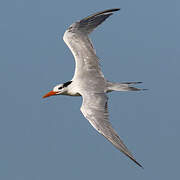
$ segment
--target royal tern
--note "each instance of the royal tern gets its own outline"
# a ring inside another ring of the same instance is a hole
[[[106,80],[100,68],[99,64],[99,60],[96,55],[95,50],[93,46],[91,41],[88,36],[93,30],[110,16],[116,11],[121,10],[118,8],[114,9],[110,9],[100,12],[94,14],[74,23],[66,30],[64,34],[63,39],[71,51],[75,59],[76,66],[74,75],[71,81],[55,86],[52,91],[51,91],[42,97],[45,98],[54,95],[82,96],[83,100],[82,105],[80,109],[82,113],[85,117],[96,130],[106,138],[118,149],[122,152],[132,160],[138,165],[142,167],[135,159],[131,153],[120,138],[114,129],[113,129],[108,117],[108,104],[107,106],[108,98],[106,93],[114,91],[135,91],[144,90],[137,88],[129,86],[134,85],[142,82],[134,82],[114,83]]]

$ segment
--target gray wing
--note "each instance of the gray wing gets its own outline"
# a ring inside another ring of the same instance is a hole
[[[113,12],[121,10],[118,8],[113,8],[115,9],[110,9],[96,13],[85,18],[76,23],[76,28],[81,31],[87,34],[91,33],[95,28],[103,22],[110,16],[114,13]]]
[[[88,34],[92,32],[95,28],[103,22],[111,15],[112,15],[114,11],[118,11],[120,9],[110,9],[105,11],[104,11],[94,14],[74,23],[68,28],[64,34],[63,39],[71,51],[74,56],[76,63],[75,73],[73,79],[77,79],[80,78],[86,74],[90,77],[92,74],[98,77],[104,77],[99,66],[99,61],[92,44],[90,38],[89,40]]]
[[[82,95],[83,99],[83,104],[82,102],[81,110],[86,119],[88,119],[88,120],[94,128],[106,138],[118,149],[122,152],[137,164],[141,167],[142,167],[134,158],[116,132],[112,127],[111,124],[108,119],[108,110],[107,103],[108,99],[105,93],[91,93],[93,94],[88,94]]]

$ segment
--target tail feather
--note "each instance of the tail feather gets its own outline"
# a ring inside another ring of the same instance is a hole
[[[130,86],[128,85],[139,84],[143,82],[128,82],[116,83],[108,82],[107,92],[116,91],[139,91],[146,90],[148,89],[143,89]]]

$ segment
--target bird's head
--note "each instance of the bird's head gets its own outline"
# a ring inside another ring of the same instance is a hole
[[[50,96],[59,95],[66,95],[68,91],[68,85],[71,84],[72,81],[69,81],[63,84],[56,85],[53,89],[53,90],[44,95],[43,98],[46,98]]]

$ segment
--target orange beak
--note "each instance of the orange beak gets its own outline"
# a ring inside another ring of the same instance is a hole
[[[45,98],[46,98],[50,96],[56,95],[57,92],[51,91],[49,92],[42,97]]]

